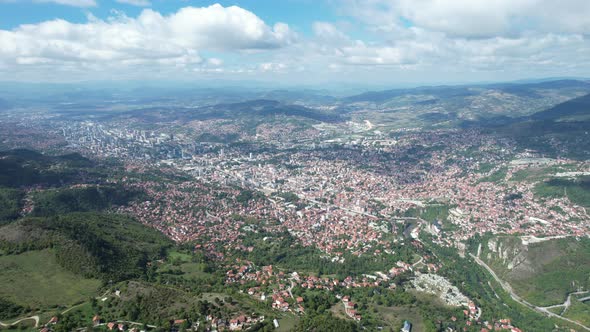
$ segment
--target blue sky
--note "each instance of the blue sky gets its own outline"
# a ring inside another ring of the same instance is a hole
[[[398,0],[250,0],[237,1],[167,0],[0,0],[0,74],[3,80],[48,81],[111,80],[143,79],[154,80],[177,78],[187,80],[227,79],[314,84],[329,82],[401,84],[406,83],[446,83],[476,81],[495,81],[554,76],[590,76],[590,1],[584,0]]]
[[[217,2],[224,6],[239,6],[255,13],[266,22],[272,24],[276,22],[288,22],[302,31],[309,32],[314,21],[329,20],[337,19],[332,7],[327,2],[306,0],[257,0],[233,1],[171,0],[150,0],[150,6],[137,6],[117,2],[113,0],[99,0],[96,6],[82,7],[62,5],[50,2],[42,3],[33,3],[29,1],[0,1],[0,29],[11,29],[23,24],[31,24],[52,19],[59,18],[78,23],[86,22],[87,14],[91,13],[100,18],[106,18],[111,15],[113,9],[123,11],[130,16],[137,16],[144,9],[149,7],[163,14],[170,14],[175,12],[180,8],[188,6],[205,7]]]

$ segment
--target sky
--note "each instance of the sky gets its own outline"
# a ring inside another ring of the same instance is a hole
[[[0,0],[0,81],[61,82],[127,80],[206,80],[261,81],[273,83],[316,85],[337,83],[350,84],[456,83],[502,81],[549,77],[590,77],[590,0],[255,0],[231,1],[171,0]]]

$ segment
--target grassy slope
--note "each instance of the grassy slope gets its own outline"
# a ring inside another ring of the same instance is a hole
[[[100,281],[95,279],[87,279],[74,274],[59,266],[56,261],[55,256],[52,250],[44,250],[40,251],[31,251],[17,255],[0,256],[0,295],[21,305],[35,307],[48,307],[62,305],[70,305],[94,296],[96,291],[100,286]]]
[[[515,172],[510,179],[510,181],[521,182],[536,182],[543,181],[549,178],[556,173],[569,172],[576,170],[576,164],[567,164],[563,165],[539,166],[541,167],[532,165],[524,169]]]
[[[407,320],[413,324],[413,330],[418,331],[424,331],[425,327],[423,318],[418,308],[406,306],[393,306],[389,307],[384,305],[377,305],[371,303],[369,311],[373,313],[377,318],[381,325],[386,330],[397,331],[402,326],[404,321]],[[346,320],[351,320],[351,318],[346,315],[342,302],[337,302],[330,310],[335,317]]]
[[[566,299],[568,293],[576,290],[580,286],[587,290],[590,286],[589,278],[590,272],[590,240],[584,239],[579,241],[572,238],[552,240],[529,245],[526,256],[532,270],[523,270],[516,268],[512,270],[507,269],[505,263],[498,259],[493,259],[490,265],[500,276],[511,284],[515,292],[532,303],[543,306],[561,303]],[[487,257],[483,253],[481,257]],[[508,245],[514,246],[514,243]]]
[[[402,325],[405,320],[409,321],[413,326],[413,330],[418,331],[424,331],[425,327],[422,316],[417,308],[405,307],[395,307],[377,306],[378,313],[383,319],[387,326],[391,326],[391,329],[395,331],[398,327]]]
[[[582,177],[575,180],[563,179],[554,179],[544,182],[538,183],[535,187],[535,195],[548,198],[557,198],[567,196],[570,201],[575,204],[588,208],[590,208],[590,177]]]
[[[579,322],[587,326],[590,325],[590,301],[582,302],[576,300],[572,300],[572,304],[570,308],[566,312],[564,315],[566,317]]]
[[[281,317],[283,318],[278,319],[279,323],[279,328],[275,330],[278,332],[285,332],[292,331],[295,327],[299,321],[299,317],[292,314],[285,314]]]

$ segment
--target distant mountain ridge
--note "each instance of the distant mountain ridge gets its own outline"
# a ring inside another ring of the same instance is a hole
[[[527,116],[514,117],[500,116],[492,119],[466,122],[462,125],[482,128],[516,140],[522,147],[538,151],[548,156],[560,155],[582,160],[590,158],[590,152],[588,148],[590,144],[590,105],[590,93],[583,96],[566,101],[542,111],[537,112]]]
[[[105,115],[109,117],[130,117],[152,121],[176,121],[187,122],[195,120],[234,119],[243,119],[247,118],[251,120],[261,119],[270,116],[280,115],[305,118],[317,121],[328,122],[336,122],[344,120],[342,114],[335,111],[319,110],[300,105],[285,103],[280,101],[267,99],[256,99],[247,101],[232,103],[223,103],[207,106],[193,108],[159,107],[142,108],[114,115]]]
[[[535,113],[529,117],[533,120],[554,120],[559,119],[564,117],[573,116],[583,115],[590,116],[590,93],[586,95],[578,98],[573,99],[557,105],[547,110]]]
[[[334,122],[340,120],[340,115],[334,112],[316,110],[300,105],[286,104],[276,100],[260,99],[237,103],[216,105],[199,109],[196,114],[204,113],[208,114],[212,112],[217,113],[221,111],[223,115],[228,117],[245,116],[269,116],[276,115],[295,116],[307,118],[314,120],[326,122]]]
[[[350,102],[383,102],[389,99],[406,95],[413,94],[413,95],[422,94],[433,95],[439,97],[454,97],[475,95],[475,93],[466,86],[437,86],[433,87],[425,87],[402,89],[394,89],[390,90],[366,92],[361,94],[347,97],[343,100]]]
[[[497,90],[506,93],[521,95],[534,95],[536,89],[555,89],[578,88],[588,88],[590,91],[590,82],[578,80],[559,80],[555,81],[547,81],[531,83],[499,83],[480,85],[441,86],[429,86],[413,88],[397,89],[378,91],[372,91],[344,98],[345,101],[352,102],[375,102],[377,103],[384,102],[392,98],[408,95],[416,95],[423,94],[446,98],[470,96],[478,94],[477,90]]]

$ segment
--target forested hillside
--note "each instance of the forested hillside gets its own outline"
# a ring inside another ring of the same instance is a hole
[[[138,222],[130,217],[114,213],[115,208],[141,198],[141,192],[127,190],[122,186],[105,180],[110,176],[116,176],[119,168],[94,162],[76,154],[60,156],[49,156],[27,150],[0,151],[0,283],[0,320],[8,319],[32,312],[43,311],[55,305],[71,305],[97,291],[98,286],[124,280],[145,278],[149,264],[166,256],[166,250],[174,244],[161,233]]]

